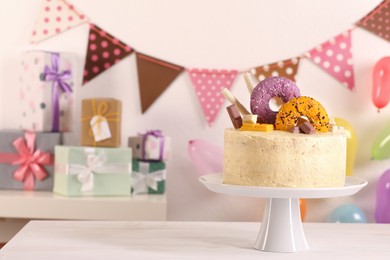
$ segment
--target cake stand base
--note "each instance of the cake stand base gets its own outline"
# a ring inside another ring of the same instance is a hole
[[[303,229],[300,212],[299,199],[285,198],[268,198],[266,204],[263,214],[261,229],[256,242],[254,248],[258,250],[273,252],[293,252],[304,251],[309,249]]]
[[[199,179],[208,189],[214,192],[225,194],[243,196],[267,198],[266,206],[264,210],[261,228],[257,239],[254,248],[258,250],[273,252],[296,252],[309,250],[303,230],[300,212],[299,202],[299,198],[332,198],[353,195],[367,185],[367,181],[356,177],[346,176],[345,185],[341,187],[313,188],[285,188],[267,187],[245,186],[223,184],[223,175],[219,173],[218,174],[202,175]]]

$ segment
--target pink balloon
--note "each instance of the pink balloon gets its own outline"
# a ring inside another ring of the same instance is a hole
[[[189,140],[188,153],[191,160],[196,168],[199,175],[202,175],[216,173],[222,173],[223,163],[223,148],[215,145],[203,140]]]
[[[372,96],[372,100],[374,104],[378,109],[378,110],[384,107],[389,103],[390,99],[390,57],[384,57],[377,62],[374,67],[373,72],[373,81]]]
[[[377,183],[376,192],[376,199],[375,218],[377,223],[390,223],[390,170],[387,170],[382,174]]]

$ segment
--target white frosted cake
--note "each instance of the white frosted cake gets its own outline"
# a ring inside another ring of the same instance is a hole
[[[282,187],[338,187],[344,185],[346,172],[346,137],[345,133],[336,133],[328,132],[312,134],[295,134],[285,131],[258,132],[254,131],[241,131],[237,129],[225,129],[224,138],[224,156],[223,183],[228,184],[251,186]]]

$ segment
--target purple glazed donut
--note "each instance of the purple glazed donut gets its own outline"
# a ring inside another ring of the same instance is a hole
[[[258,118],[261,123],[274,124],[275,122],[277,112],[272,111],[269,106],[269,100],[276,96],[282,99],[284,103],[288,102],[292,98],[300,96],[300,92],[295,82],[283,77],[269,77],[260,82],[254,89],[251,95],[250,100],[250,106],[252,114],[258,115]]]

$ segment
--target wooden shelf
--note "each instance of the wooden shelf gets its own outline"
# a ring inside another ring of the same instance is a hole
[[[81,220],[124,220],[145,221],[143,220],[157,221],[166,220],[166,195],[139,195],[131,197],[66,197],[49,192],[31,191],[22,191],[0,190],[0,218],[44,219]]]

